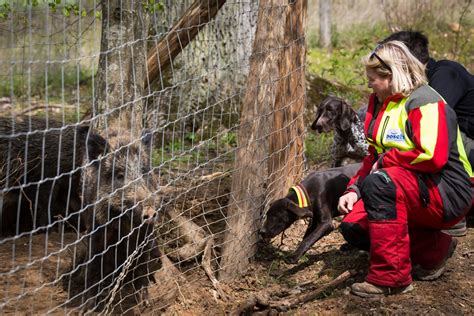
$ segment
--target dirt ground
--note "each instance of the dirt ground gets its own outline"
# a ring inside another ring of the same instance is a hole
[[[318,314],[361,314],[368,315],[391,314],[467,315],[474,314],[474,218],[469,218],[467,235],[459,238],[459,243],[454,255],[448,262],[448,269],[440,279],[430,282],[415,281],[415,289],[412,293],[373,299],[362,299],[349,293],[349,287],[352,283],[363,280],[368,266],[368,257],[366,253],[355,250],[340,250],[344,242],[339,232],[335,231],[314,245],[298,264],[289,264],[283,259],[295,250],[306,228],[306,222],[299,221],[285,232],[285,237],[277,236],[270,245],[259,243],[256,257],[245,274],[231,282],[221,284],[224,298],[218,296],[215,288],[200,266],[200,260],[184,263],[171,263],[174,269],[167,273],[158,270],[156,277],[158,282],[150,288],[149,304],[127,308],[120,314],[167,315],[215,315],[234,314],[244,302],[257,295],[276,301],[306,294],[325,285],[349,269],[358,273],[339,285],[328,288],[312,300],[285,311],[253,309],[254,315],[279,314],[299,315]],[[61,274],[71,257],[71,248],[64,247],[76,239],[74,231],[63,235],[52,232],[47,234],[38,234],[0,243],[0,314],[79,314],[79,308],[65,305],[67,294],[61,286]],[[183,198],[189,205],[179,206],[192,212],[192,204],[199,210],[204,206],[196,202],[195,198],[207,199],[196,192]],[[227,188],[223,192],[212,192],[221,197],[212,201],[212,209],[225,204]],[[212,268],[218,268],[215,260]],[[209,190],[208,186],[201,190]],[[214,223],[220,222],[215,218]]]
[[[446,273],[438,280],[429,282],[415,281],[415,291],[408,294],[390,296],[374,299],[364,299],[350,294],[349,287],[352,283],[363,280],[368,266],[368,257],[366,253],[355,250],[341,251],[340,247],[345,243],[339,232],[335,231],[318,242],[298,264],[288,264],[282,259],[294,250],[304,232],[306,224],[302,221],[297,223],[287,231],[282,245],[281,238],[276,236],[271,245],[259,245],[258,255],[246,275],[224,286],[225,291],[229,298],[226,302],[214,300],[211,287],[184,289],[180,301],[164,310],[165,315],[201,315],[205,313],[218,314],[231,314],[238,310],[238,306],[256,294],[276,300],[307,293],[324,285],[349,269],[355,269],[358,273],[340,285],[328,289],[311,301],[282,313],[299,315],[318,314],[353,314],[376,315],[384,314],[435,315],[472,315],[474,311],[474,250],[473,246],[474,234],[474,219],[470,217],[467,236],[459,237],[459,243],[454,255],[449,261]],[[277,311],[262,310],[254,309],[256,315],[277,314]]]

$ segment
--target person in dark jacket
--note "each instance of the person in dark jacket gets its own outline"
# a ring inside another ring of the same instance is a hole
[[[464,66],[456,62],[448,60],[441,60],[437,61],[430,57],[428,48],[429,42],[427,37],[420,32],[414,31],[401,31],[392,34],[380,42],[382,43],[395,40],[403,42],[409,48],[411,53],[422,63],[426,65],[426,72],[429,85],[435,89],[454,110],[458,119],[458,124],[463,135],[469,160],[472,166],[474,158],[474,152],[470,153],[474,147],[474,76],[468,72]]]
[[[365,297],[372,297],[408,292],[412,290],[412,275],[419,280],[435,280],[444,273],[447,260],[453,253],[458,241],[442,231],[461,220],[471,205],[472,193],[470,186],[472,168],[467,158],[454,111],[436,91],[426,84],[425,67],[401,41],[390,41],[379,45],[364,58],[369,87],[373,90],[366,115],[364,131],[369,144],[369,153],[364,159],[361,168],[350,181],[346,192],[339,198],[338,211],[345,216],[340,226],[342,235],[351,244],[360,248],[370,250],[370,265],[365,282],[355,283],[350,287],[354,294]]]
[[[401,31],[392,34],[380,42],[383,43],[395,40],[403,42],[409,48],[411,53],[423,64],[426,65],[426,73],[429,85],[434,88],[455,111],[467,155],[471,165],[474,165],[474,76],[467,71],[465,67],[456,62],[448,60],[441,60],[437,61],[430,57],[428,48],[429,44],[428,38],[420,32],[414,31]],[[466,220],[464,219],[446,231],[453,236],[464,236],[466,233]]]

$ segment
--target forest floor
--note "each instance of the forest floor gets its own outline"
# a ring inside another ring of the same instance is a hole
[[[354,270],[358,273],[337,286],[325,290],[313,300],[280,313],[293,315],[324,314],[353,314],[376,315],[384,314],[433,315],[472,315],[474,311],[474,218],[469,218],[467,236],[457,238],[459,242],[454,255],[447,263],[447,272],[437,280],[429,282],[414,281],[415,290],[411,293],[372,299],[361,298],[351,294],[349,288],[352,283],[363,281],[368,267],[368,257],[366,253],[355,250],[342,251],[340,247],[345,243],[339,231],[335,231],[314,245],[298,264],[287,264],[283,259],[296,248],[307,226],[302,220],[288,229],[282,245],[280,236],[276,237],[270,245],[260,244],[256,260],[251,264],[247,274],[223,286],[228,297],[227,301],[215,300],[212,287],[197,283],[190,287],[183,288],[179,301],[165,310],[166,315],[204,315],[232,314],[241,310],[240,306],[255,295],[281,301],[288,297],[301,296],[323,286],[347,270]],[[256,315],[277,314],[277,310],[255,308],[252,312]]]
[[[299,297],[323,287],[347,271],[356,271],[355,275],[336,285],[328,287],[313,299],[290,309],[255,308],[246,314],[265,315],[283,314],[294,315],[325,314],[357,314],[370,315],[389,314],[474,315],[474,218],[469,218],[467,235],[459,238],[458,246],[452,258],[448,260],[446,273],[436,281],[428,282],[414,281],[415,290],[408,294],[390,296],[374,299],[362,299],[350,293],[349,288],[352,283],[362,281],[368,268],[368,255],[364,252],[340,249],[345,243],[340,233],[336,230],[316,243],[297,264],[286,263],[285,258],[295,250],[306,229],[306,221],[299,220],[285,232],[285,237],[276,236],[270,244],[259,243],[256,257],[250,264],[245,274],[230,281],[220,284],[222,292],[220,296],[200,265],[200,260],[184,263],[172,263],[172,273],[167,273],[161,268],[155,275],[157,282],[150,287],[150,305],[125,308],[126,314],[157,315],[233,315],[242,310],[242,306],[256,296],[267,298],[273,302],[281,302],[292,297]],[[58,251],[78,237],[72,231],[62,236],[56,232],[22,237],[14,242],[0,243],[0,253],[4,259],[0,260],[0,273],[5,273],[0,278],[0,303],[7,301],[0,314],[80,314],[80,308],[66,305],[68,295],[61,285],[61,276],[71,257],[66,250]],[[204,207],[199,200],[208,201],[206,208],[219,210],[218,205],[226,205],[225,194],[229,190],[230,181],[225,181],[217,185],[213,182],[190,195],[183,195],[181,208],[193,213],[193,204],[196,212]],[[189,214],[201,227],[204,222],[216,223],[216,231],[222,231],[225,220],[214,218],[201,219]],[[210,199],[204,195],[204,191],[221,198]],[[215,257],[211,268],[218,270]]]

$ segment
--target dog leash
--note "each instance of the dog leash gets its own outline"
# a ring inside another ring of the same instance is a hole
[[[310,204],[309,198],[305,188],[302,185],[298,184],[291,187],[290,190],[292,190],[296,193],[298,201],[298,204],[300,208],[308,208]]]

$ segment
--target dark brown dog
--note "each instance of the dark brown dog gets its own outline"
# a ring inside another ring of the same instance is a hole
[[[350,179],[357,171],[360,167],[360,163],[337,168],[330,169],[309,174],[299,185],[303,187],[307,193],[309,202],[309,207],[299,207],[296,193],[292,190],[288,193],[286,197],[275,201],[271,205],[266,215],[266,219],[259,233],[262,238],[267,241],[276,236],[288,228],[298,219],[309,217],[311,220],[302,241],[295,252],[287,261],[296,263],[301,256],[315,243],[321,238],[334,230],[332,219],[340,215],[337,209],[338,198],[343,194]]]
[[[337,167],[341,166],[344,159],[349,158],[359,161],[367,155],[368,145],[365,139],[363,123],[357,114],[347,102],[339,97],[329,96],[321,102],[317,110],[315,119],[311,126],[312,129],[320,133],[327,133],[334,130],[335,134],[331,150],[331,154],[333,159],[332,167]]]

